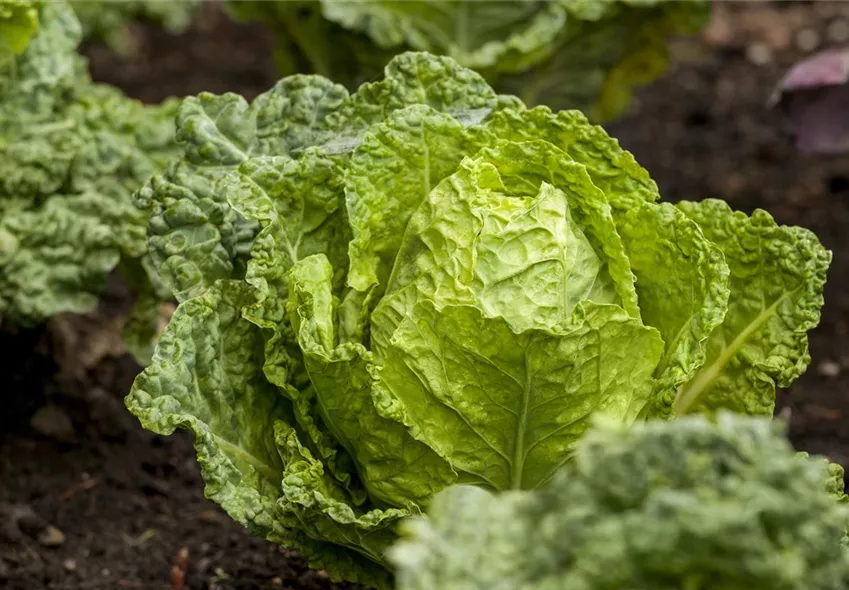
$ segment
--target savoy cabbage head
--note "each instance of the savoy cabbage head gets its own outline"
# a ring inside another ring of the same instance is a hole
[[[310,72],[325,75],[352,88],[375,77],[389,57],[404,50],[426,51],[451,57],[461,65],[478,71],[500,91],[518,95],[529,106],[544,104],[556,109],[571,108],[583,110],[594,120],[612,119],[626,107],[632,91],[658,77],[668,68],[668,42],[671,37],[696,33],[708,19],[709,3],[705,1],[636,0],[531,0],[523,2],[443,0],[407,0],[402,2],[381,0],[300,0],[296,1],[230,0],[226,5],[230,13],[241,20],[260,20],[269,25],[277,35],[276,59],[284,73]]]
[[[0,59],[0,319],[26,325],[38,323],[60,312],[83,312],[94,308],[109,273],[120,265],[148,298],[167,295],[152,273],[146,272],[146,215],[135,207],[130,196],[146,178],[159,171],[174,154],[174,123],[177,101],[153,107],[145,106],[110,87],[92,83],[83,58],[76,52],[82,29],[67,2],[28,2],[0,0],[0,29],[4,40],[15,40],[15,51]],[[14,26],[15,35],[5,35]]]
[[[849,507],[843,491],[842,468],[797,456],[783,435],[783,427],[765,419],[722,414],[716,424],[696,416],[670,422],[652,421],[629,428],[611,423],[591,430],[579,445],[574,461],[544,490],[510,492],[497,496],[476,487],[456,486],[438,494],[429,508],[429,519],[418,518],[402,524],[407,537],[390,553],[398,571],[398,590],[618,590],[624,588],[635,590],[841,590],[849,586],[849,548],[842,542],[849,520]],[[837,481],[837,491],[828,490]]]
[[[788,386],[808,365],[807,332],[818,323],[829,254],[806,229],[779,226],[762,210],[747,217],[718,200],[660,204],[656,185],[630,154],[577,111],[554,112],[496,94],[483,78],[449,58],[408,52],[390,61],[383,80],[363,85],[354,94],[320,76],[287,77],[249,104],[234,94],[189,97],[179,109],[177,133],[185,154],[138,191],[137,202],[149,212],[150,260],[182,301],[158,345],[153,362],[137,379],[126,404],[147,428],[166,435],[179,426],[193,431],[209,495],[256,534],[298,549],[334,576],[386,586],[385,555],[398,519],[425,508],[433,494],[454,483],[473,484],[492,491],[544,487],[570,458],[594,415],[605,415],[621,423],[726,409],[767,416],[773,412],[776,388]]]

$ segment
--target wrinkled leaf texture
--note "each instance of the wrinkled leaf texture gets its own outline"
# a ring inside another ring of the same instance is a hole
[[[3,15],[11,5],[12,21],[0,20],[0,28],[25,21],[28,27],[18,35],[1,35],[5,41],[21,42],[14,58],[0,66],[0,317],[24,325],[36,324],[60,312],[87,312],[95,307],[109,273],[121,263],[146,266],[146,215],[134,206],[131,196],[144,179],[157,172],[174,156],[174,119],[177,104],[174,100],[150,108],[127,98],[115,89],[91,83],[83,58],[76,53],[81,36],[80,25],[67,2],[5,3],[0,5]],[[145,296],[168,297],[154,276],[139,274],[137,284]],[[20,35],[33,33],[29,19],[35,16],[38,31],[29,40]]]
[[[457,482],[493,491],[543,488],[568,463],[593,418],[602,415],[620,423],[726,409],[770,416],[776,391],[798,377],[809,361],[806,332],[817,324],[829,254],[808,230],[779,226],[762,210],[748,217],[715,200],[675,205],[660,202],[656,185],[630,154],[578,112],[528,108],[515,97],[497,95],[483,78],[446,57],[407,52],[390,61],[382,80],[365,84],[352,94],[321,76],[288,77],[250,103],[235,95],[204,94],[185,100],[176,119],[185,155],[140,189],[136,200],[153,213],[148,230],[151,259],[182,300],[146,371],[139,376],[126,403],[146,428],[167,435],[179,426],[193,431],[209,495],[255,533],[299,550],[334,577],[388,587],[386,556],[398,519],[421,511],[438,491]]]

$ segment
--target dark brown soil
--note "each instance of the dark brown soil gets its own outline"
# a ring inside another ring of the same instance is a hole
[[[0,334],[0,373],[5,381],[0,422],[0,586],[11,590],[62,589],[180,589],[179,571],[186,569],[185,589],[305,589],[355,588],[331,583],[320,573],[308,571],[299,557],[250,536],[203,496],[202,483],[188,436],[159,437],[143,431],[121,402],[139,368],[125,355],[116,352],[116,322],[129,295],[114,284],[99,314],[83,318],[61,318],[46,328]],[[811,49],[811,33],[825,44],[849,18],[849,4],[785,2],[724,4],[702,40],[675,46],[676,64],[669,76],[641,93],[630,114],[609,128],[653,175],[667,200],[722,197],[739,209],[767,208],[780,222],[808,227],[834,252],[822,325],[811,335],[812,367],[781,399],[782,408],[790,410],[791,433],[797,446],[849,465],[849,430],[843,428],[849,407],[849,158],[800,157],[784,134],[778,116],[764,107],[773,86],[790,64]],[[148,25],[136,26],[139,53],[122,59],[96,43],[85,48],[96,80],[114,84],[142,100],[156,101],[170,95],[233,91],[252,98],[277,80],[271,56],[273,40],[261,27],[234,25],[210,5],[188,33],[174,38]],[[46,406],[53,409],[52,419],[34,428],[29,421]],[[48,535],[48,524],[63,533],[64,541],[50,548]]]
[[[130,356],[118,352],[120,318],[131,296],[114,280],[99,312],[88,316],[61,316],[44,328],[0,333],[0,355],[5,384],[0,419],[0,587],[15,590],[55,589],[234,590],[286,589],[293,590],[355,590],[360,586],[330,583],[324,573],[311,571],[297,555],[253,537],[203,496],[203,487],[190,437],[185,432],[164,438],[142,430],[121,402],[139,369]],[[48,526],[59,530],[65,540],[50,547]],[[171,570],[175,563],[185,571],[183,587],[176,583]],[[32,425],[35,414],[47,415],[43,408],[52,408],[52,417]]]

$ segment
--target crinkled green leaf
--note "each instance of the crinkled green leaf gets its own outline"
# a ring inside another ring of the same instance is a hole
[[[318,77],[297,76],[282,81],[250,104],[233,93],[217,96],[206,93],[185,100],[180,108],[177,123],[177,139],[184,147],[185,157],[172,163],[163,175],[152,178],[136,196],[137,204],[151,213],[148,232],[151,255],[155,265],[181,300],[204,292],[215,280],[241,274],[255,233],[255,223],[249,223],[230,208],[224,192],[216,189],[216,182],[234,170],[249,157],[274,154],[284,155],[314,143],[323,119],[348,93],[342,88]]]
[[[80,38],[80,25],[66,2],[36,2],[39,30],[23,52],[0,70],[0,206],[3,241],[0,266],[0,304],[4,318],[23,324],[37,323],[54,314],[66,311],[83,312],[93,308],[107,277],[120,260],[140,259],[146,252],[145,214],[132,205],[131,195],[147,177],[156,172],[173,156],[175,102],[168,101],[159,106],[145,106],[108,87],[92,84],[77,48]],[[148,276],[136,286],[145,291],[155,279]]]
[[[390,554],[397,568],[397,588],[404,590],[466,590],[470,589],[511,590],[597,589],[672,590],[707,588],[771,590],[841,590],[849,581],[849,550],[840,542],[849,519],[849,509],[826,490],[827,468],[820,462],[797,458],[782,431],[766,420],[725,414],[716,425],[701,417],[643,423],[628,428],[620,425],[595,428],[579,445],[575,459],[548,488],[531,492],[512,492],[496,495],[467,486],[456,486],[435,497],[427,519],[417,518],[403,523],[405,538]]]
[[[311,148],[298,160],[284,156],[252,158],[241,165],[237,171],[223,180],[221,187],[228,194],[231,205],[246,218],[258,221],[261,228],[252,247],[245,280],[257,288],[259,302],[246,316],[262,327],[275,328],[286,319],[285,303],[288,292],[288,272],[296,262],[313,254],[325,253],[339,272],[334,284],[341,288],[343,278],[341,274],[347,263],[346,245],[351,236],[342,200],[341,171],[338,163]]]
[[[322,462],[315,460],[308,449],[301,445],[294,429],[278,423],[275,430],[275,438],[287,465],[282,482],[283,495],[277,506],[284,512],[293,514],[297,517],[299,525],[313,538],[325,540],[366,556],[377,564],[386,565],[384,554],[388,547],[396,539],[394,529],[398,520],[410,513],[405,509],[374,509],[361,513],[351,506],[350,500],[326,472]],[[367,569],[373,571],[377,580],[389,580],[388,572],[371,563]]]
[[[80,127],[74,120],[61,120],[55,125],[49,121],[42,126],[34,125],[7,130],[0,140],[0,197],[6,201],[13,199],[41,199],[60,191],[68,180],[74,159],[84,145],[82,134],[78,133]],[[0,204],[1,208],[7,208],[5,204]]]
[[[710,334],[705,363],[694,378],[680,388],[674,403],[676,414],[725,408],[745,413],[771,415],[774,409],[776,388],[789,386],[805,369],[810,361],[807,333],[819,323],[823,302],[822,291],[831,257],[813,233],[802,228],[777,225],[768,213],[759,209],[750,217],[740,212],[733,212],[724,201],[710,199],[700,202],[683,202],[677,206],[699,225],[706,238],[722,250],[730,271],[730,296],[725,321]]]
[[[264,372],[269,381],[281,387],[293,401],[298,424],[307,433],[331,472],[357,496],[357,491],[350,488],[350,460],[345,456],[340,456],[335,441],[328,440],[319,424],[312,391],[300,391],[308,382],[303,370],[297,339],[288,321],[289,270],[300,260],[317,253],[327,254],[337,270],[334,291],[338,291],[344,280],[341,270],[347,265],[347,243],[351,237],[342,199],[341,170],[335,161],[310,148],[298,161],[286,156],[251,158],[221,182],[232,206],[246,218],[258,221],[261,229],[252,245],[245,280],[255,287],[257,302],[243,309],[244,317],[271,333],[266,342]]]
[[[148,293],[143,293],[139,296],[122,329],[122,339],[127,350],[140,365],[145,366],[150,364],[161,329],[163,320],[162,315],[162,303],[161,299]]]
[[[381,81],[364,84],[341,105],[338,113],[330,118],[330,130],[337,136],[325,144],[325,148],[332,152],[353,148],[360,142],[362,133],[369,125],[383,122],[393,111],[417,104],[425,105],[437,111],[448,113],[466,124],[478,122],[500,105],[500,98],[478,73],[460,66],[453,60],[424,53],[407,52],[393,58],[385,68],[385,78]]]
[[[172,163],[164,175],[152,178],[137,195],[138,206],[151,212],[148,236],[151,255],[158,270],[172,286],[179,300],[202,293],[216,279],[242,276],[256,228],[231,209],[218,182],[251,156],[288,155],[297,159],[307,148],[320,144],[327,156],[346,157],[359,142],[363,131],[370,123],[378,122],[394,110],[413,104],[426,104],[438,110],[483,116],[498,104],[498,99],[482,78],[444,58],[412,53],[398,56],[386,67],[386,79],[362,86],[356,94],[349,96],[344,88],[316,76],[295,76],[285,79],[250,104],[234,94],[217,96],[206,93],[185,100],[179,111],[176,134],[185,151],[185,157]]]
[[[88,83],[83,59],[75,52],[81,38],[80,25],[66,2],[43,2],[39,6],[39,28],[23,52],[0,69],[0,129],[11,123],[33,123],[38,120],[51,117],[54,109],[65,104],[80,83]]]
[[[457,173],[443,181],[424,200],[409,223],[387,289],[387,300],[410,284],[415,286],[416,298],[398,297],[384,314],[377,310],[372,339],[378,352],[406,312],[398,304],[410,305],[420,298],[456,303],[474,302],[490,315],[502,316],[518,331],[531,327],[552,327],[568,324],[575,304],[584,299],[620,305],[632,316],[639,317],[632,275],[603,193],[593,186],[583,166],[571,161],[566,154],[547,142],[512,143],[499,140],[481,151],[475,160],[465,159]]]
[[[641,325],[618,307],[585,302],[578,305],[569,328],[553,332],[531,329],[516,333],[502,317],[488,318],[474,307],[450,305],[437,310],[431,302],[421,301],[399,325],[385,354],[378,375],[379,392],[395,418],[408,426],[412,435],[437,451],[458,471],[469,475],[465,479],[496,490],[533,489],[547,482],[570,457],[576,443],[586,429],[591,415],[608,413],[627,423],[635,419],[650,393],[651,374],[663,347],[656,332]],[[634,347],[642,351],[640,356],[628,354]]]
[[[307,258],[298,263],[292,271],[291,298],[293,321],[312,385],[315,389],[323,424],[353,457],[365,486],[373,497],[390,505],[403,506],[424,502],[437,491],[454,482],[456,477],[446,462],[429,448],[411,437],[402,424],[380,416],[373,397],[373,356],[361,343],[340,341],[336,307],[331,288],[333,270],[325,257],[320,255]]]
[[[254,534],[302,551],[316,567],[325,567],[336,577],[385,585],[386,575],[371,562],[324,543],[311,540],[309,527],[329,528],[340,509],[325,481],[319,480],[322,488],[303,481],[309,474],[308,452],[297,445],[289,426],[295,423],[291,405],[262,374],[263,339],[259,329],[241,317],[240,309],[251,301],[251,288],[237,282],[219,281],[204,295],[181,303],[160,340],[150,366],[138,377],[125,403],[146,428],[161,434],[170,434],[178,427],[192,432],[206,486],[205,493]],[[303,526],[299,512],[306,503],[328,501],[308,526]],[[377,529],[401,513],[389,512],[360,517]],[[295,452],[305,455],[292,462]],[[342,535],[328,539],[341,542]]]
[[[477,151],[477,143],[460,122],[449,115],[422,105],[417,105],[391,113],[386,122],[370,127],[348,163],[345,178],[346,196],[351,227],[354,235],[350,256],[355,262],[349,273],[348,284],[363,292],[375,283],[385,287],[408,221],[419,205],[440,181],[454,171],[465,155]]]
[[[586,117],[578,111],[565,111],[553,112],[547,107],[538,107],[531,109],[506,109],[493,113],[486,122],[485,129],[498,137],[515,141],[545,140],[564,151],[575,161],[585,166],[594,185],[603,191],[609,201],[621,207],[628,207],[634,202],[646,201],[651,202],[657,201],[660,197],[656,183],[651,179],[647,171],[636,162],[632,154],[622,149],[615,138],[611,138],[600,126],[590,125]]]
[[[614,218],[636,280],[636,287],[642,320],[648,325],[658,329],[664,341],[664,355],[654,371],[656,379],[651,403],[644,412],[649,416],[668,416],[679,387],[690,381],[705,362],[709,337],[725,318],[729,296],[728,280],[729,270],[721,250],[703,235],[698,225],[671,204],[635,204],[614,210]]]
[[[84,312],[94,308],[110,271],[117,265],[121,255],[121,244],[113,229],[124,224],[136,214],[131,206],[90,193],[79,195],[54,195],[41,208],[21,211],[5,211],[0,223],[0,316],[10,317],[25,323],[48,317],[61,311]]]

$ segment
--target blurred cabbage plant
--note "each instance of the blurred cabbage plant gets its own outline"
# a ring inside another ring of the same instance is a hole
[[[278,39],[277,60],[284,74],[313,71],[353,88],[379,75],[381,66],[394,54],[409,49],[447,55],[463,66],[478,71],[499,91],[517,95],[529,106],[543,104],[555,109],[573,108],[581,110],[597,121],[613,118],[625,108],[634,89],[658,77],[668,66],[667,42],[672,36],[695,34],[707,21],[710,3],[661,0],[532,0],[519,2],[422,0],[398,1],[365,0],[277,1],[230,0],[226,6],[237,19],[263,21],[275,30]]]

